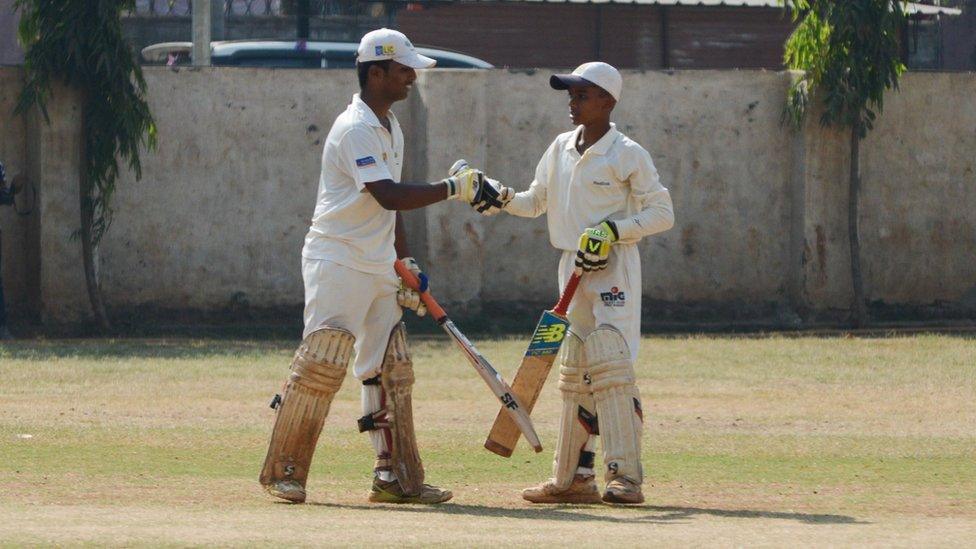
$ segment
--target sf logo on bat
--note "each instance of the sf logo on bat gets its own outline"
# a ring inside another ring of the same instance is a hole
[[[519,408],[519,406],[512,395],[506,392],[499,398],[505,407],[514,410]]]

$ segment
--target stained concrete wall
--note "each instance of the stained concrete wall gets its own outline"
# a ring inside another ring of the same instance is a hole
[[[29,187],[25,192],[17,196],[17,208],[0,206],[0,244],[3,250],[0,264],[8,313],[13,316],[30,316],[36,307],[38,287],[34,275],[37,270],[36,222],[38,218],[35,211],[33,187]],[[18,174],[29,175],[30,168],[28,154],[26,121],[24,117],[13,115],[24,73],[17,69],[2,69],[0,73],[0,161],[6,165],[8,183]]]
[[[159,125],[159,149],[144,155],[144,178],[138,182],[128,173],[119,180],[115,221],[102,246],[104,288],[109,306],[117,311],[145,305],[173,309],[217,310],[243,302],[262,307],[296,307],[302,300],[299,253],[314,205],[322,143],[332,121],[356,89],[352,71],[154,68],[147,71],[150,104]],[[619,129],[647,146],[673,196],[677,220],[673,230],[641,242],[645,297],[657,304],[726,309],[772,305],[813,313],[847,308],[850,297],[846,218],[848,143],[845,133],[821,128],[814,118],[796,134],[779,123],[790,74],[757,71],[626,73],[624,95],[615,116]],[[888,94],[886,113],[863,147],[864,191],[862,226],[866,290],[870,299],[905,304],[964,301],[976,281],[974,169],[976,75],[908,74],[897,93]],[[548,71],[494,71],[421,72],[410,99],[395,106],[406,133],[405,181],[435,181],[461,155],[513,187],[527,188],[538,159],[556,134],[570,129],[565,94],[548,89]],[[482,303],[502,301],[550,302],[556,294],[553,272],[558,255],[548,244],[544,219],[484,218],[453,202],[406,214],[413,251],[432,274],[441,300],[474,312]],[[42,193],[39,228],[38,307],[48,319],[82,315],[87,309],[77,243],[67,238],[77,226],[76,185],[77,106],[67,96],[56,100],[51,125],[27,121],[23,145],[6,145],[34,166]],[[0,71],[0,91],[15,85],[10,74]],[[13,262],[5,245],[4,264]]]

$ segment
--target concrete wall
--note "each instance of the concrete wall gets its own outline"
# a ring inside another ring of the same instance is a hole
[[[145,155],[142,181],[125,174],[118,186],[115,221],[102,246],[104,288],[109,307],[118,311],[146,305],[168,309],[219,310],[245,302],[258,307],[296,307],[302,302],[299,253],[314,205],[322,140],[356,88],[353,71],[152,68],[147,71],[151,106],[159,127],[159,150]],[[821,128],[814,117],[796,134],[779,123],[790,75],[781,72],[626,72],[624,95],[615,117],[619,128],[649,149],[675,201],[676,227],[641,244],[645,296],[651,303],[687,307],[697,312],[792,309],[813,315],[847,308],[850,298],[846,219],[848,144],[846,133]],[[869,298],[891,304],[965,303],[976,284],[976,180],[973,151],[976,147],[976,74],[908,74],[897,93],[888,94],[886,111],[862,149],[864,180],[862,217],[865,287]],[[514,187],[527,188],[539,157],[556,134],[570,129],[565,94],[548,89],[548,71],[492,71],[421,72],[411,98],[395,107],[407,134],[406,181],[439,180],[456,157],[463,157]],[[440,299],[470,313],[490,302],[547,303],[555,298],[554,269],[558,254],[549,246],[544,219],[483,218],[453,202],[406,214],[413,251],[432,274]],[[15,299],[35,302],[47,320],[76,317],[88,311],[77,243],[68,239],[78,222],[76,180],[77,104],[64,92],[53,99],[51,127],[36,120],[21,123],[20,142],[5,139],[2,152],[31,165],[41,191],[37,265],[19,261],[17,247],[4,246],[5,277],[41,281],[33,299],[25,283],[7,283]],[[21,73],[0,70],[0,98],[11,96]]]
[[[0,65],[14,65],[23,63],[23,51],[17,40],[17,29],[19,20],[19,16],[13,9],[13,0],[0,0]]]
[[[0,207],[0,237],[3,255],[0,259],[7,309],[11,316],[29,316],[35,311],[39,288],[36,282],[37,263],[36,224],[38,217],[32,210],[34,195],[31,188],[16,197],[17,209],[10,207]],[[22,71],[15,69],[1,69],[0,74],[0,161],[6,165],[8,183],[18,174],[30,174],[28,152],[26,120],[13,114],[23,77]],[[27,214],[18,216],[17,210]]]

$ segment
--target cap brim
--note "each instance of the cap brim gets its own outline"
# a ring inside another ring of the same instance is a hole
[[[550,85],[553,89],[560,90],[565,90],[572,86],[591,86],[595,84],[581,77],[571,74],[557,74],[550,77]]]
[[[402,57],[395,57],[394,60],[402,64],[415,69],[422,69],[431,68],[436,65],[436,60],[419,54],[415,52],[414,52]]]

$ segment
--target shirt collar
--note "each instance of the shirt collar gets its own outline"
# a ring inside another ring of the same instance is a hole
[[[361,119],[369,125],[376,127],[383,127],[375,113],[360,97],[358,93],[354,94],[352,103],[353,107],[358,113]]]
[[[611,122],[610,128],[605,135],[587,149],[587,151],[592,151],[593,154],[605,155],[609,149],[616,141],[619,134],[615,124]],[[572,137],[567,143],[565,147],[568,150],[575,150],[579,137],[583,130],[583,126],[581,125],[574,130]]]

